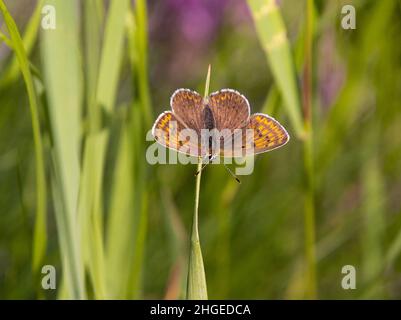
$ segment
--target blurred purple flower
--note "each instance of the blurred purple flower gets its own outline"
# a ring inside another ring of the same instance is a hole
[[[167,0],[172,9],[177,12],[177,14],[179,21],[180,27],[185,38],[191,42],[196,42],[196,43],[208,41],[211,39],[213,34],[219,26],[227,1],[228,0],[221,0],[217,1],[213,0]]]
[[[221,33],[220,31],[223,25],[228,26],[228,31],[231,27],[236,27],[245,21],[250,22],[250,14],[245,0],[167,0],[163,1],[149,1],[149,22],[151,54],[164,57],[155,59],[160,64],[152,66],[153,79],[169,80],[178,84],[185,80],[195,79],[198,74],[203,72],[210,61],[206,61],[214,47],[214,42]]]
[[[328,30],[322,37],[319,46],[319,60],[318,70],[319,86],[319,91],[323,108],[326,108],[332,105],[336,98],[344,82],[346,70],[344,65],[336,54],[335,34],[333,30]]]

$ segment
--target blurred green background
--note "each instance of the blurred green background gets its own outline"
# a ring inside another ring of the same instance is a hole
[[[202,93],[208,64],[212,64],[211,91],[227,88],[236,89],[248,98],[253,112],[266,112],[278,119],[288,130],[292,138],[286,146],[273,152],[257,156],[253,175],[241,177],[242,184],[238,185],[221,166],[208,166],[203,173],[200,196],[199,225],[209,299],[326,299],[401,298],[401,177],[401,18],[401,0],[312,1],[282,0],[167,0],[163,1],[93,0],[5,0],[0,2],[0,219],[0,299],[105,298],[137,299],[185,298],[189,235],[192,221],[196,165],[148,165],[145,158],[146,149],[151,143],[144,138],[159,113],[169,108],[169,97],[177,88],[186,87]],[[50,264],[57,269],[57,290],[42,290],[41,267]],[[347,3],[356,8],[356,30],[343,30],[341,9]],[[344,290],[341,286],[343,265],[353,265],[356,269],[356,290]],[[52,12],[46,4],[55,7],[56,29],[43,29],[42,22]]]

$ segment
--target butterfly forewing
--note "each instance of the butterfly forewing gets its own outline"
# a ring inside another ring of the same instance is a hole
[[[188,89],[179,89],[175,91],[171,97],[170,102],[172,110],[175,116],[183,123],[185,127],[193,129],[199,133],[202,128],[204,123],[203,118],[202,96],[196,92]]]
[[[217,92],[213,93],[209,96],[208,103],[213,113],[215,119],[216,127],[219,130],[228,129],[232,130],[241,128],[245,126],[248,122],[250,115],[250,107],[248,102],[246,98],[238,92],[234,90],[230,89],[224,89]]]

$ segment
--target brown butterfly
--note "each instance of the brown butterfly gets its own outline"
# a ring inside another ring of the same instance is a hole
[[[277,121],[268,115],[260,113],[250,114],[250,106],[248,100],[240,93],[231,89],[225,89],[212,93],[207,97],[203,97],[198,93],[188,89],[178,89],[172,95],[170,101],[171,111],[165,111],[158,117],[153,126],[152,133],[158,143],[164,146],[186,154],[192,156],[212,159],[217,156],[228,157],[241,157],[266,152],[281,147],[289,141],[289,135],[283,126]],[[204,134],[204,132],[216,132],[213,134]]]

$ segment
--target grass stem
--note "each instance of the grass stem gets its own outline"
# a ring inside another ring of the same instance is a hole
[[[199,157],[196,177],[195,200],[193,220],[190,242],[190,248],[189,261],[187,285],[186,300],[206,300],[208,299],[205,273],[199,237],[198,226],[198,214],[199,204],[200,188],[203,160]],[[209,93],[210,75],[211,67],[209,64],[205,87],[205,91],[204,96],[207,97]]]
[[[316,258],[315,235],[315,221],[314,188],[313,130],[312,125],[312,51],[313,29],[313,0],[306,0],[306,10],[307,14],[306,19],[305,54],[305,60],[303,74],[303,90],[302,94],[303,100],[304,128],[306,135],[304,142],[303,140],[304,165],[306,185],[304,215],[305,231],[305,236],[306,274],[306,281],[305,290],[306,298],[311,299],[316,299],[317,295],[316,276]]]

